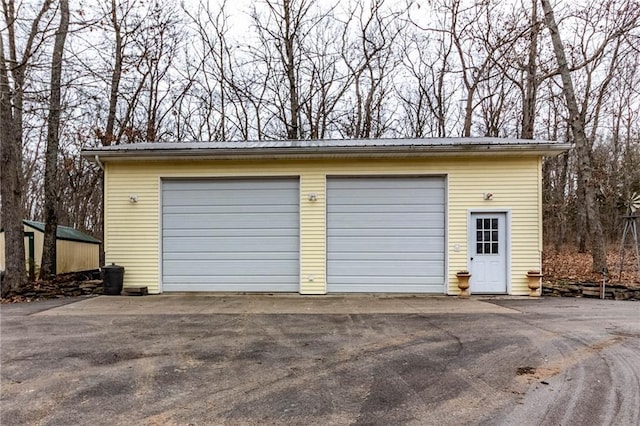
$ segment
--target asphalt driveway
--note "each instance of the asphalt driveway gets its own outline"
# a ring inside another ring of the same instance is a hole
[[[454,298],[215,296],[107,297],[2,305],[0,342],[1,424],[112,424],[290,424],[404,424],[429,425],[494,424],[533,425],[640,424],[640,303],[576,299],[528,299],[458,300]]]

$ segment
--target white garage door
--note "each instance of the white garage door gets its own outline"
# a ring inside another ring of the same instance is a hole
[[[327,281],[328,292],[444,293],[445,271],[444,239],[445,235],[445,182],[443,177],[329,177],[327,181]]]
[[[164,180],[162,186],[162,269],[163,291],[239,291],[262,292],[297,292],[299,288],[299,180],[287,178],[264,179]]]

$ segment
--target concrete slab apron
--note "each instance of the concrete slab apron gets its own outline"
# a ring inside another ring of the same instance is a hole
[[[83,300],[37,313],[35,316],[104,315],[223,314],[412,314],[419,313],[442,314],[519,313],[519,311],[476,299],[461,300],[453,297],[395,296],[362,295],[334,296],[268,295],[222,295],[200,294],[171,294],[136,297],[118,296],[102,296]]]

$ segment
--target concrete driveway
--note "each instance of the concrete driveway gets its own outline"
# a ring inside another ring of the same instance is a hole
[[[354,296],[346,297],[174,295],[170,296],[114,297],[52,301],[1,306],[1,424],[150,424],[288,424],[404,424],[427,425],[496,424],[533,425],[640,424],[640,303],[576,299],[525,299],[459,300],[452,298]]]

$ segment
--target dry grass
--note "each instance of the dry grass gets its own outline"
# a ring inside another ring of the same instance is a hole
[[[543,254],[543,271],[545,275],[545,280],[554,281],[587,282],[600,282],[603,276],[599,273],[592,272],[592,259],[590,253],[579,253],[576,247],[567,246],[557,250],[551,246],[547,246]],[[640,274],[638,273],[636,259],[632,249],[627,249],[625,253],[622,275],[620,275],[620,267],[619,246],[608,246],[607,255],[607,259],[609,271],[607,281],[612,283],[628,285],[636,285],[640,284]]]

